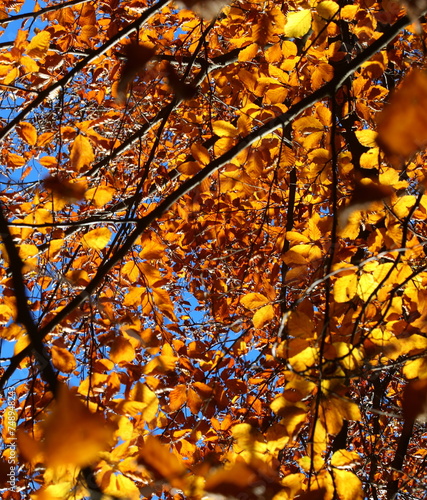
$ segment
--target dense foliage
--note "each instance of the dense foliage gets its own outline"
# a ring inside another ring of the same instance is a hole
[[[427,446],[421,419],[427,407],[427,260],[427,197],[423,194],[427,179],[427,77],[424,71],[425,29],[422,0],[406,9],[395,0],[288,0],[239,0],[228,6],[214,0],[187,0],[185,6],[162,0],[36,1],[0,0],[0,156],[1,208],[0,325],[3,448],[0,475],[3,499],[127,498],[281,500],[425,499]]]

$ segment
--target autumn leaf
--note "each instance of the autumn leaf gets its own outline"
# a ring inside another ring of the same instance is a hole
[[[31,123],[25,122],[21,122],[18,127],[17,129],[18,133],[22,139],[23,139],[30,145],[35,145],[37,142],[37,133],[36,129]]]
[[[139,452],[138,462],[146,467],[149,471],[153,473],[157,479],[163,479],[175,487],[180,488],[185,488],[185,479],[186,471],[184,467],[177,457],[171,453],[165,445],[161,443],[157,437],[153,436],[147,436]]]
[[[51,354],[52,354],[52,362],[55,367],[59,370],[65,373],[71,373],[76,367],[76,361],[74,355],[64,348],[63,347],[53,346]]]
[[[81,241],[83,246],[86,248],[91,248],[95,250],[101,250],[107,246],[110,240],[111,236],[111,231],[107,228],[99,228],[88,231],[83,237]]]
[[[43,421],[44,437],[38,448],[28,434],[20,432],[18,436],[20,451],[26,458],[34,460],[42,452],[43,462],[53,468],[65,466],[83,467],[93,462],[98,456],[100,452],[111,446],[114,428],[110,423],[106,422],[101,415],[91,412],[80,399],[76,396],[65,386],[61,385],[56,404],[50,414]]]
[[[86,137],[82,135],[78,135],[74,141],[71,151],[70,156],[70,160],[72,168],[78,172],[83,170],[89,168],[90,164],[94,161],[94,155],[92,146],[90,142]]]
[[[412,70],[404,80],[401,86],[392,96],[389,102],[377,119],[377,129],[378,133],[377,142],[384,151],[389,161],[396,167],[400,167],[414,153],[427,145],[427,115],[425,111],[427,104],[427,76],[424,71]]]
[[[288,14],[287,19],[285,26],[285,36],[292,38],[300,38],[307,34],[311,27],[312,15],[310,9],[306,9],[296,12],[292,12]]]
[[[180,2],[187,8],[193,11],[202,17],[208,20],[212,19],[218,15],[221,11],[229,2],[229,0],[180,0]]]
[[[26,49],[27,55],[32,58],[39,59],[44,58],[49,48],[51,36],[49,32],[45,31],[41,31],[33,37]]]
[[[86,186],[82,183],[66,181],[56,176],[51,176],[44,179],[43,182],[45,188],[52,192],[54,195],[68,203],[79,201],[84,197],[86,190]]]
[[[155,56],[155,51],[152,46],[148,45],[134,43],[130,43],[125,47],[124,52],[125,61],[117,89],[117,95],[116,99],[119,104],[123,104],[125,102],[127,89],[130,84],[139,73],[144,70],[146,64]]]

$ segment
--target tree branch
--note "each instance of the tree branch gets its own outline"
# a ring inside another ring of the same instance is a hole
[[[336,74],[332,80],[293,106],[286,112],[281,114],[254,130],[244,137],[228,151],[212,161],[199,172],[191,178],[182,183],[178,188],[164,199],[152,212],[140,219],[124,244],[112,257],[99,268],[95,276],[82,292],[69,302],[52,320],[39,330],[39,335],[41,340],[87,299],[96,290],[110,270],[124,258],[140,235],[166,212],[182,197],[223,166],[234,158],[246,148],[280,126],[285,126],[291,123],[297,116],[320,100],[332,95],[343,83],[350,76],[366,61],[391,41],[399,32],[405,26],[411,22],[409,17],[405,16],[400,19],[366,49],[354,59],[340,72]],[[0,380],[0,389],[4,386],[22,359],[31,354],[31,348],[26,348],[13,357],[8,367]],[[162,0],[157,5],[157,9],[166,4],[170,0]],[[133,30],[136,25],[132,22]],[[120,34],[119,38],[125,35]]]
[[[43,91],[5,126],[0,130],[0,141],[6,138],[10,132],[46,99],[60,89],[65,87],[72,79],[76,75],[87,66],[110,49],[122,39],[138,29],[150,17],[170,2],[172,0],[159,0],[156,4],[148,8],[141,17],[121,30],[102,46],[83,59],[66,75]]]

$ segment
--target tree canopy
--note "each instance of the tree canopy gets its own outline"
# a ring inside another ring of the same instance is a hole
[[[425,499],[427,446],[422,421],[427,411],[427,196],[423,193],[427,182],[427,76],[425,72],[426,2],[400,3],[394,0],[240,0],[227,4],[221,0],[143,0],[0,1],[0,231],[1,235],[0,300],[2,446],[0,486],[4,499],[159,498],[166,500],[364,500]]]

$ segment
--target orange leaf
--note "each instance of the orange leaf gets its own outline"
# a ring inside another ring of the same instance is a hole
[[[135,357],[135,350],[129,340],[122,337],[117,337],[113,342],[110,349],[110,357],[113,362],[117,364],[121,364],[133,361]]]
[[[175,387],[169,394],[170,403],[169,404],[171,410],[176,411],[180,409],[187,401],[187,389],[184,384],[180,384]]]
[[[64,348],[56,346],[53,346],[51,352],[52,358],[52,362],[55,368],[65,373],[71,373],[76,367],[76,361],[74,355]]]
[[[70,156],[70,160],[72,168],[78,172],[84,169],[87,169],[94,160],[94,155],[92,146],[89,140],[85,137],[81,135],[78,135],[75,140],[72,147]]]
[[[18,127],[17,128],[18,135],[23,139],[29,144],[34,146],[37,142],[37,133],[36,129],[31,123],[25,122],[20,122]]]
[[[427,74],[423,71],[413,70],[404,80],[401,86],[392,96],[390,100],[378,117],[377,122],[378,137],[377,142],[384,151],[388,159],[395,167],[399,167],[413,154],[427,145]]]
[[[111,237],[111,231],[107,228],[98,228],[90,231],[86,233],[83,237],[81,241],[82,245],[86,248],[91,248],[97,250],[101,250],[107,246]]]
[[[249,309],[255,309],[261,306],[265,305],[269,302],[268,298],[263,295],[259,293],[251,292],[241,298],[241,304],[245,307]]]
[[[154,473],[157,479],[162,479],[167,481],[173,486],[184,490],[185,484],[184,478],[186,474],[186,470],[183,465],[174,454],[171,453],[166,446],[161,443],[159,439],[154,436],[147,436],[142,446],[141,447],[138,462],[146,467],[150,472]]]

